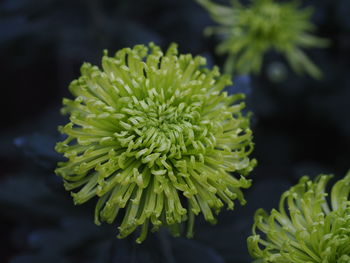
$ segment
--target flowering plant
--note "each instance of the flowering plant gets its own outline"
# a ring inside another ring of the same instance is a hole
[[[326,191],[326,185],[332,176],[325,175],[321,175],[312,181],[307,177],[302,177],[297,185],[294,186],[282,195],[279,205],[279,210],[273,209],[270,214],[261,209],[256,212],[254,220],[253,235],[248,238],[248,246],[250,254],[258,260],[255,262],[298,263],[312,262],[333,263],[345,263],[350,262],[350,170],[344,179],[337,181],[330,192],[329,197]],[[263,234],[263,235],[258,234],[257,230]]]
[[[238,0],[231,0],[232,6],[231,7],[219,5],[209,0],[197,0],[201,5],[207,9],[213,20],[220,25],[216,27],[210,27],[205,30],[206,34],[218,34],[223,36],[223,40],[217,47],[218,54],[229,54],[225,67],[228,74],[233,72],[241,74],[259,73],[262,65],[264,55],[268,50],[272,49],[284,55],[295,72],[300,73],[306,73],[315,78],[320,78],[322,74],[315,64],[308,58],[302,48],[325,47],[328,45],[328,40],[313,36],[312,33],[315,29],[314,25],[309,21],[312,14],[312,8],[300,9],[298,1],[279,2],[275,0],[250,0],[250,5],[246,6],[241,4]]]
[[[142,242],[146,237],[149,224],[156,230],[162,225],[167,227],[176,235],[180,234],[182,222],[187,221],[187,236],[192,236],[195,215],[202,213],[207,221],[215,223],[213,212],[218,213],[225,202],[230,210],[234,208],[233,200],[238,199],[241,204],[245,203],[241,188],[248,188],[251,182],[245,178],[256,163],[248,157],[253,148],[252,134],[249,128],[249,117],[242,115],[241,111],[244,107],[242,94],[229,95],[222,91],[230,82],[229,76],[221,76],[217,67],[210,70],[204,67],[207,61],[201,56],[179,55],[175,44],[171,45],[164,55],[159,47],[152,43],[148,46],[138,45],[131,49],[125,48],[117,52],[114,57],[109,57],[106,52],[102,60],[102,68],[86,63],[81,68],[81,77],[73,81],[69,88],[75,99],[63,99],[63,114],[70,114],[70,122],[59,130],[68,136],[64,141],[57,144],[56,150],[64,155],[68,160],[60,163],[55,172],[62,177],[67,190],[76,190],[72,195],[76,204],[82,204],[94,197],[98,197],[95,213],[95,222],[105,221],[109,223],[114,222],[118,214],[123,218],[119,227],[119,238],[126,237],[141,225],[141,233],[136,242]]]

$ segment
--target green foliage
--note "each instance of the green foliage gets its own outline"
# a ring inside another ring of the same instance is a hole
[[[326,184],[332,176],[321,175],[312,181],[306,176],[300,179],[299,183],[283,194],[279,204],[279,211],[273,209],[270,214],[261,209],[256,212],[254,220],[253,235],[248,238],[248,246],[250,254],[259,262],[294,263],[316,262],[329,263],[342,263],[349,262],[350,258],[350,202],[349,198],[350,190],[350,170],[347,175],[333,186],[329,197],[326,191]],[[264,239],[257,231],[264,233]]]
[[[315,28],[313,24],[309,21],[312,14],[312,8],[300,9],[298,1],[279,2],[275,0],[251,0],[249,6],[244,6],[237,0],[231,0],[232,6],[228,7],[216,4],[210,0],[195,0],[208,10],[213,20],[220,26],[207,28],[205,32],[208,34],[219,34],[224,36],[223,40],[217,47],[218,54],[228,54],[225,68],[228,73],[248,74],[252,73],[256,74],[260,72],[264,54],[271,49],[283,54],[295,72],[300,73],[306,73],[315,78],[320,78],[322,74],[315,64],[309,59],[303,51],[302,48],[325,47],[328,45],[328,41],[311,35]]]
[[[76,204],[81,204],[96,196],[99,198],[95,210],[95,222],[105,221],[109,223],[114,222],[118,214],[123,218],[119,227],[119,238],[124,238],[141,226],[141,234],[137,241],[142,242],[146,237],[149,223],[155,231],[162,225],[167,226],[175,235],[179,235],[182,222],[187,221],[187,236],[192,236],[195,215],[202,213],[207,221],[215,223],[213,212],[219,213],[225,202],[230,210],[234,208],[233,200],[238,199],[242,205],[245,201],[240,188],[248,188],[252,182],[244,177],[251,171],[256,162],[248,157],[253,148],[251,131],[249,127],[249,118],[242,115],[243,102],[236,103],[244,97],[240,94],[230,96],[222,90],[231,82],[229,77],[220,75],[217,66],[210,70],[205,68],[206,60],[201,56],[179,55],[175,44],[171,45],[165,55],[157,45],[151,43],[148,47],[139,44],[133,48],[124,48],[111,57],[105,54],[102,59],[102,69],[87,63],[82,66],[80,78],[72,82],[69,88],[75,99],[63,99],[63,114],[70,114],[70,121],[66,126],[60,127],[60,131],[68,136],[64,141],[57,144],[56,150],[64,155],[69,160],[59,163],[56,173],[64,178],[66,190],[77,189],[72,195]],[[234,172],[240,176],[232,176],[229,172]]]

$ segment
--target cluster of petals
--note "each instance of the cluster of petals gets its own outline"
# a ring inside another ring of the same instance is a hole
[[[256,212],[255,217],[255,222],[253,228],[253,235],[248,238],[248,246],[250,253],[259,262],[280,263],[303,263],[307,262],[324,263],[346,263],[350,262],[350,170],[345,177],[334,184],[328,196],[326,189],[327,183],[333,176],[325,175],[320,175],[313,181],[306,177],[302,177],[298,183],[283,194],[280,201],[278,210],[273,209],[270,214],[261,209]]]
[[[251,181],[245,177],[255,165],[255,160],[248,157],[253,148],[252,133],[249,127],[249,117],[241,113],[244,106],[242,94],[228,95],[223,89],[231,83],[228,76],[220,74],[217,66],[210,70],[205,67],[206,62],[203,57],[184,54],[179,55],[175,44],[171,45],[165,53],[152,42],[148,46],[140,45],[119,50],[112,58],[107,53],[102,57],[102,68],[86,63],[81,67],[81,76],[72,82],[69,88],[75,99],[64,99],[62,112],[69,115],[71,121],[59,129],[67,138],[56,145],[56,150],[66,156],[66,161],[59,163],[56,173],[64,179],[65,188],[72,191],[72,195],[76,204],[82,204],[95,197],[98,199],[95,211],[95,222],[119,222],[119,237],[124,238],[136,230],[141,234],[136,242],[141,242],[146,238],[149,226],[155,231],[161,226],[167,226],[175,236],[183,232],[183,222],[187,221],[187,235],[192,236],[195,216],[201,213],[208,222],[215,223],[215,216],[226,203],[228,209],[233,209],[235,198],[243,205],[245,201],[241,189],[250,187]]]

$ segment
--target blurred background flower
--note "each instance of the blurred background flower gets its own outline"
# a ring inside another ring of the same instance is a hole
[[[260,73],[265,53],[271,50],[273,50],[284,55],[287,61],[296,73],[306,73],[315,78],[319,79],[322,75],[321,71],[307,56],[302,49],[306,48],[325,47],[329,45],[329,41],[323,38],[317,37],[311,34],[315,30],[315,26],[311,23],[310,18],[312,14],[312,9],[308,8],[300,9],[298,1],[255,0],[250,0],[248,6],[244,5],[238,0],[233,0],[231,6],[226,6],[220,5],[210,0],[197,0],[197,2],[207,9],[213,20],[219,24],[219,26],[213,27],[207,27],[204,33],[208,35],[217,34],[222,37],[222,41],[218,45],[216,49],[218,54],[227,54],[228,57],[225,64],[225,71],[232,74],[256,74]]]

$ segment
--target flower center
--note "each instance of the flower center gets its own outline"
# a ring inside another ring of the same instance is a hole
[[[193,152],[194,146],[201,147],[195,141],[195,136],[199,134],[203,125],[196,125],[200,117],[198,109],[200,105],[196,101],[191,104],[187,105],[183,102],[178,102],[172,98],[166,101],[156,100],[148,98],[139,101],[135,96],[129,104],[121,110],[126,115],[120,123],[124,126],[124,131],[117,133],[117,137],[122,146],[128,148],[127,151],[137,159],[141,157],[149,156],[154,154],[155,161],[159,157],[179,159],[190,153],[197,155]]]

